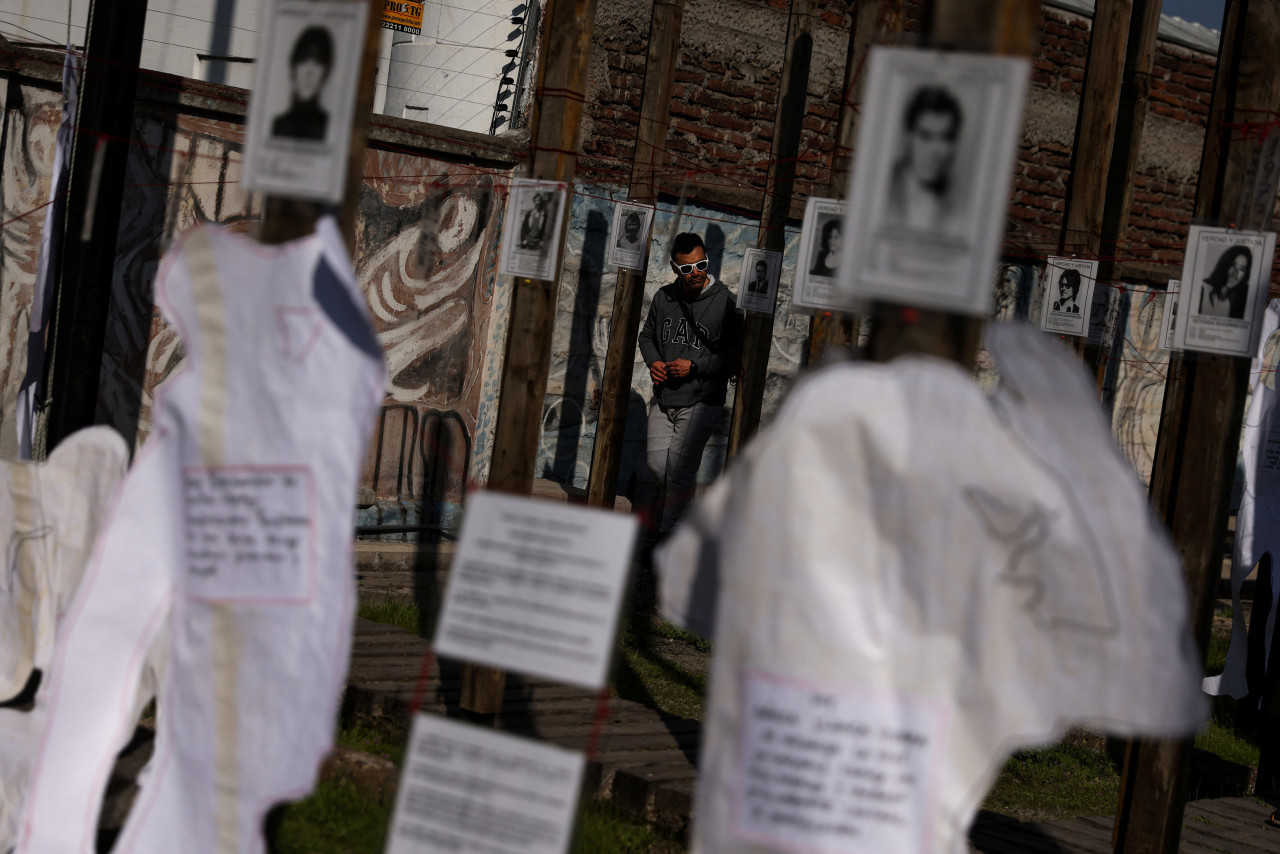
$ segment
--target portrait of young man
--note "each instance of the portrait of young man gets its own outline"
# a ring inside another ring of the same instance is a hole
[[[541,192],[533,194],[533,206],[524,212],[520,228],[519,245],[520,249],[535,250],[540,250],[544,243],[548,218],[547,210],[550,193]]]
[[[763,260],[758,260],[754,266],[754,276],[752,280],[748,282],[747,289],[750,293],[763,294],[767,294],[769,290],[768,263]]]
[[[743,325],[732,292],[709,272],[709,262],[702,239],[695,233],[680,233],[672,240],[670,264],[676,280],[657,290],[639,336],[639,346],[655,387],[647,429],[647,465],[664,496],[657,527],[659,539],[671,531],[695,494],[697,474],[706,445],[724,411],[728,383],[738,367]]]
[[[334,60],[334,40],[329,30],[319,26],[309,26],[300,33],[294,44],[289,57],[291,100],[289,108],[275,117],[272,123],[272,136],[296,139],[323,141],[327,133],[329,114],[320,104],[321,95],[332,71]]]
[[[908,101],[903,116],[902,150],[893,168],[887,210],[887,220],[892,225],[919,231],[933,232],[945,228],[955,212],[953,172],[963,117],[960,101],[946,88],[938,85],[925,85],[917,89]]]
[[[1068,269],[1063,271],[1059,277],[1057,285],[1058,289],[1058,299],[1053,302],[1052,311],[1077,314],[1081,311],[1078,302],[1078,298],[1081,286],[1081,276],[1078,270]]]

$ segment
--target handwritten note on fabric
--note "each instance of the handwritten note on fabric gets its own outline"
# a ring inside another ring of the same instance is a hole
[[[743,837],[790,847],[837,851],[910,852],[926,850],[934,796],[930,790],[947,721],[947,708],[935,702],[894,696],[878,697],[760,673],[747,673],[745,680],[746,703],[740,749],[745,763],[735,799],[735,833]]]
[[[606,677],[624,581],[636,535],[635,517],[549,501],[481,492],[471,496],[435,639],[436,653],[591,688],[601,688]]]
[[[585,760],[579,752],[422,713],[415,717],[385,854],[429,854],[470,851],[492,854],[563,854],[569,842]]]
[[[215,600],[261,601],[306,600],[313,594],[315,579],[315,501],[313,472],[304,467],[254,467],[186,468],[183,473],[188,564],[187,591],[193,597]]]

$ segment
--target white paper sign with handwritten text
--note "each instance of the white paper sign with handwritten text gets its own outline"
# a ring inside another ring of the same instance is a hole
[[[739,755],[743,764],[734,799],[734,835],[791,850],[855,852],[926,851],[930,837],[937,763],[942,753],[949,711],[938,701],[897,695],[869,695],[761,673],[748,673]]]

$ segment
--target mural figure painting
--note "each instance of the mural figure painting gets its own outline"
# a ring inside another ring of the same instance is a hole
[[[1053,311],[1066,313],[1077,314],[1081,311],[1078,302],[1078,298],[1081,285],[1081,277],[1079,271],[1070,269],[1062,271],[1057,284],[1059,295],[1058,299],[1053,303]]]
[[[647,428],[647,462],[651,474],[665,495],[658,530],[659,538],[670,532],[693,496],[702,453],[724,410],[728,381],[737,366],[741,341],[741,318],[730,290],[708,272],[709,263],[701,237],[693,233],[680,233],[672,240],[670,265],[677,278],[655,294],[639,337],[639,346],[655,388]]]
[[[1252,251],[1246,246],[1234,246],[1222,253],[1209,276],[1203,282],[1210,287],[1201,291],[1198,313],[1205,316],[1243,319],[1247,302],[1252,266]]]
[[[952,190],[952,174],[962,119],[961,103],[943,86],[927,85],[919,88],[910,98],[903,117],[903,150],[893,168],[887,215],[890,224],[922,231],[936,231],[944,227],[955,212]]]
[[[320,97],[333,67],[334,41],[328,29],[318,26],[310,26],[302,31],[294,44],[289,60],[292,100],[288,110],[276,116],[272,123],[272,136],[321,141],[325,139],[329,120],[328,112],[320,105]]]

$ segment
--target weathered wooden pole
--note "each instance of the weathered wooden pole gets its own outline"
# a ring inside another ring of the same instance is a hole
[[[1251,360],[1247,358],[1178,351],[1171,355],[1151,484],[1152,503],[1169,528],[1182,561],[1189,591],[1192,626],[1196,640],[1204,649],[1211,624],[1211,608],[1219,577]],[[1280,0],[1228,0],[1193,218],[1210,221],[1232,216],[1242,195],[1255,189],[1245,185],[1252,144],[1232,135],[1231,125],[1259,117],[1259,112],[1280,109],[1280,12]],[[1114,831],[1115,851],[1127,854],[1174,854],[1179,846],[1192,741],[1144,740],[1131,742],[1126,752],[1119,808]]]
[[[935,0],[925,11],[929,47],[1010,55],[1030,56],[1034,52],[1039,11],[1038,0]],[[969,367],[974,366],[980,341],[982,323],[979,319],[934,310],[898,308],[880,305],[868,346],[868,355],[876,361],[886,361],[910,353],[923,353],[954,361]]]
[[[44,378],[47,406],[36,428],[33,457],[42,460],[64,437],[95,423],[100,373],[117,251],[117,239],[132,132],[134,104],[147,6],[146,0],[93,0],[90,5],[80,76],[80,87],[71,145],[58,281],[50,325]]]
[[[1101,233],[1102,262],[1099,266],[1099,277],[1104,280],[1115,280],[1122,268],[1119,258],[1123,250],[1149,99],[1161,10],[1161,0],[1134,0],[1117,112],[1119,117],[1106,184],[1106,197],[1109,201],[1104,210]],[[1109,327],[1104,329],[1104,339],[1093,363],[1099,390],[1103,389],[1111,364],[1109,358],[1113,345],[1112,340],[1119,330]]]
[[[802,124],[806,109],[806,95],[813,49],[812,26],[812,0],[792,0],[791,5],[779,98],[776,113],[758,247],[781,253],[785,248],[785,227],[790,212]],[[772,341],[773,313],[747,312],[744,327],[742,349],[743,372],[735,395],[727,454],[734,456],[758,429]]]
[[[900,33],[905,19],[902,0],[863,0],[857,6],[847,50],[843,101],[840,109],[826,194],[830,198],[842,198],[846,195],[857,125],[858,112],[856,106],[862,102],[867,57],[873,44],[885,41],[887,36]],[[829,349],[850,348],[856,345],[856,319],[847,313],[823,311],[814,314],[810,321],[809,334],[804,359],[806,365],[817,365]]]
[[[617,482],[626,427],[633,369],[647,271],[622,268],[618,271],[607,351],[601,382],[602,393],[593,448],[591,471],[587,488],[589,505],[612,508],[616,497]],[[657,195],[657,170],[663,166],[671,100],[679,48],[684,0],[654,0],[642,96],[629,187],[629,199],[654,205]]]
[[[1115,261],[1126,229],[1143,128],[1161,6],[1159,0],[1097,0],[1092,25],[1081,106],[1078,114],[1066,214],[1058,246],[1060,253],[1099,259],[1098,282],[1110,283],[1121,266]],[[1115,329],[1107,328],[1101,341],[1090,343],[1087,336],[1073,339],[1077,349],[1097,374],[1099,383],[1105,374]]]
[[[350,251],[354,251],[355,225],[358,214],[359,194],[364,172],[368,128],[375,92],[377,58],[380,45],[383,4],[380,0],[367,0],[368,8],[362,56],[351,128],[343,199],[338,213],[340,225]],[[267,244],[279,244],[313,233],[316,222],[328,209],[324,206],[308,201],[267,195],[257,233],[258,240]]]
[[[488,488],[526,496],[531,492],[549,366],[559,268],[550,280],[517,278],[514,283]],[[571,182],[575,173],[579,127],[585,103],[585,87],[595,16],[595,0],[546,0],[536,102],[531,123],[530,178]],[[501,708],[506,673],[500,670],[470,664],[463,666],[460,706],[477,714],[496,714]],[[559,214],[567,220],[570,204]]]

